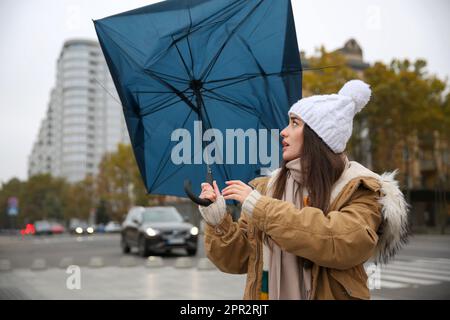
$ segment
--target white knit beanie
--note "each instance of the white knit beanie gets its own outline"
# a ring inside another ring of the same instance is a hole
[[[345,84],[337,94],[311,96],[300,100],[291,107],[288,113],[289,115],[293,114],[299,116],[318,136],[336,153],[340,153],[344,151],[347,143],[351,136],[354,116],[370,101],[371,91],[369,85],[360,80],[351,80]]]

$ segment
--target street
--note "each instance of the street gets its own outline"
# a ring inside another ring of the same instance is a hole
[[[120,234],[99,234],[89,236],[73,236],[69,235],[20,237],[8,236],[0,236],[0,299],[241,299],[245,283],[245,275],[233,275],[225,274],[214,268],[209,270],[200,268],[200,264],[204,257],[203,241],[200,239],[197,256],[188,258],[183,249],[163,256],[161,267],[151,268],[146,264],[147,259],[138,256],[136,252],[126,255],[122,254],[120,248]],[[372,299],[450,299],[450,236],[418,235],[412,237],[408,246],[402,250],[395,260],[379,270],[381,288],[371,288]],[[71,290],[66,287],[66,280],[70,275],[66,271],[68,261],[73,265],[79,266],[81,271],[81,289]],[[366,269],[370,269],[372,264],[366,263]],[[187,260],[191,264],[183,265]]]
[[[118,266],[121,258],[125,256],[120,249],[120,234],[97,234],[95,235],[83,236],[61,235],[25,237],[24,239],[2,238],[0,246],[0,259],[9,259],[14,268],[29,268],[35,259],[45,259],[48,268],[58,268],[62,259],[68,257],[73,259],[73,263],[81,267],[87,267],[92,257],[101,257],[105,266]],[[164,256],[165,265],[172,266],[176,258],[186,256],[185,250],[178,249]],[[144,261],[144,259],[138,256],[134,249],[130,255]]]

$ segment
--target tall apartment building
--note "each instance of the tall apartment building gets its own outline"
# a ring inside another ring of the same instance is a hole
[[[99,45],[96,41],[76,39],[65,42],[57,62],[56,84],[51,92],[46,117],[42,120],[37,139],[34,144],[29,160],[28,176],[40,173],[49,173],[55,176],[64,177],[71,182],[82,180],[87,174],[94,175],[98,173],[98,166],[104,153],[114,151],[119,143],[130,143],[122,110],[115,88]]]

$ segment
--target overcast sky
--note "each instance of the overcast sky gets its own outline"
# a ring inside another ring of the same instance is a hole
[[[27,179],[27,160],[38,133],[40,122],[45,116],[51,88],[55,85],[56,61],[64,41],[71,38],[84,38],[97,39],[91,19],[96,19],[150,4],[159,1],[125,0],[0,0],[0,91],[1,97],[0,112],[0,182],[5,182],[14,176],[23,179]],[[365,61],[372,62],[379,60],[388,62],[393,58],[425,58],[429,64],[429,72],[438,74],[442,78],[450,76],[450,1],[445,0],[292,0],[299,47],[311,55],[317,47],[323,44],[328,50],[340,48],[348,38],[355,38],[363,48]]]

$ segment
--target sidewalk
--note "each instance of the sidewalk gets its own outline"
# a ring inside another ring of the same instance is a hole
[[[147,268],[143,265],[133,267],[110,267],[98,268],[81,267],[81,289],[67,289],[66,282],[70,275],[63,269],[54,268],[41,271],[32,271],[28,269],[15,269],[11,271],[0,273],[0,299],[108,299],[197,299],[201,300],[216,299],[242,299],[245,285],[245,275],[232,275],[223,273],[216,269],[212,270],[200,270],[196,268],[178,269],[173,267]]]

